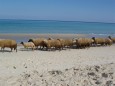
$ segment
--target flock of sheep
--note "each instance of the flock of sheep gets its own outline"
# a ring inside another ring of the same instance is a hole
[[[109,38],[94,38],[96,37],[89,38],[85,38],[69,39],[55,39],[49,38],[47,39],[43,38],[33,39],[29,39],[29,41],[27,42],[21,42],[20,45],[21,43],[24,47],[25,48],[31,48],[33,50],[38,48],[39,46],[39,49],[44,50],[61,50],[65,48],[74,48],[72,47],[79,49],[84,48],[88,48],[92,46],[109,46],[113,44],[114,42],[115,44],[115,38],[113,38],[110,36],[107,37]],[[11,49],[12,52],[13,48],[17,53],[17,44],[15,40],[7,39],[2,39],[4,40],[0,40],[0,43],[1,51],[4,52],[4,48],[6,47]]]

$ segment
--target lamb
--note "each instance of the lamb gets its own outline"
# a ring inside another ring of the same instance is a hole
[[[28,43],[29,42],[33,42],[37,49],[38,47],[39,45],[41,50],[41,47],[45,48],[44,47],[43,42],[44,38],[39,38],[37,39],[29,39]]]
[[[111,38],[111,36],[108,36],[109,39],[112,40],[113,43],[115,43],[115,38]]]
[[[0,46],[2,51],[4,52],[5,47],[10,48],[11,49],[11,53],[13,48],[15,50],[16,50],[17,53],[17,45],[16,41],[11,39],[2,39],[4,40],[0,40]]]
[[[105,39],[103,38],[98,38],[93,37],[91,38],[95,41],[94,42],[93,44],[96,46],[99,45],[103,45],[101,46],[105,45]]]
[[[33,51],[35,48],[35,46],[33,42],[22,42],[19,44],[21,44],[25,47],[23,48],[28,48],[26,49],[31,48],[32,48]]]

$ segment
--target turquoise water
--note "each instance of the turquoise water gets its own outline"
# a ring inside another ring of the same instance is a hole
[[[69,21],[61,21],[45,20],[6,20],[2,19],[1,21],[0,19],[0,33],[70,33],[74,34],[78,33],[87,34],[103,34],[101,35],[106,34],[115,34],[115,23],[103,23],[89,22],[85,22]]]

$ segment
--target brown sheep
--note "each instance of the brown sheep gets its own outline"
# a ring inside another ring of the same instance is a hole
[[[105,45],[105,39],[103,38],[98,38],[92,37],[92,38],[94,41],[94,43],[93,43],[95,46],[102,45],[102,46]]]
[[[4,52],[4,48],[6,47],[11,49],[12,52],[12,49],[16,50],[17,53],[17,44],[15,40],[9,39],[2,39],[4,40],[0,40],[0,46],[2,51]]]
[[[115,43],[115,38],[113,38],[110,36],[107,37],[112,40],[113,43]]]
[[[89,38],[78,38],[76,41],[76,46],[79,48],[86,48],[87,46],[87,48],[91,46],[93,42],[93,40]]]
[[[72,48],[73,46],[73,40],[69,39],[65,39],[64,42],[64,47],[68,48]]]
[[[37,39],[29,39],[28,43],[29,42],[33,42],[36,47],[37,49],[39,45],[41,50],[41,47],[44,47],[43,42],[44,38],[39,38]]]
[[[49,50],[50,49],[51,51],[51,48],[60,49],[61,51],[61,46],[62,48],[61,43],[59,40],[55,40],[55,39],[52,40],[48,39],[50,40],[45,40],[43,41],[44,45],[45,47],[46,45],[46,49]]]
[[[61,43],[62,50],[63,49],[65,45],[64,42],[65,42],[64,39],[56,39],[59,40]]]

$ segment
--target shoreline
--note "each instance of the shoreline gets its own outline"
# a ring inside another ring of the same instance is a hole
[[[87,38],[98,37],[106,38],[110,35],[104,35],[90,34],[67,34],[63,33],[65,34],[59,33],[55,33],[49,34],[51,33],[38,34],[28,33],[30,34],[24,33],[17,33],[19,34],[13,33],[6,33],[8,34],[4,33],[6,34],[0,34],[0,39],[12,39],[17,41],[17,43],[19,43],[23,41],[23,42],[27,42],[30,38],[47,38],[45,39],[50,38],[58,39],[56,38],[69,39],[78,38],[82,37],[80,38],[85,37]],[[111,37],[115,37],[114,35]]]
[[[108,33],[108,35],[106,34],[73,34],[63,33],[65,34],[59,33],[46,33],[42,34],[41,32],[41,34],[37,33],[39,34],[33,33],[17,33],[19,34],[13,33],[4,33],[0,34],[0,39],[13,39],[17,41],[18,43],[22,41],[26,42],[27,41],[31,38],[47,38],[45,39],[49,38],[53,38],[56,39],[54,38],[58,39],[56,38],[70,39],[82,37],[90,38],[95,37],[99,37],[106,38],[110,35]],[[111,35],[113,37],[115,37],[115,35]]]
[[[75,37],[73,36],[84,37],[97,36],[104,37],[109,36],[109,35],[114,37],[114,34],[93,34],[95,33],[89,34],[85,34],[77,33],[79,34],[71,33],[37,33],[39,34],[35,33],[3,33],[1,34],[0,32],[0,37],[9,37],[7,36],[12,37],[12,36],[23,37],[28,37],[26,36],[33,37],[37,37],[38,36],[47,38],[45,37],[50,36],[54,37],[52,36],[56,37],[60,36],[59,37],[63,36],[62,37],[64,36],[67,37],[65,36],[69,37],[73,37],[71,36]]]
[[[71,39],[78,37],[88,37],[88,34],[0,34],[0,39],[13,39],[17,41],[18,42],[23,41],[27,41],[31,38],[58,38]]]

